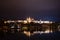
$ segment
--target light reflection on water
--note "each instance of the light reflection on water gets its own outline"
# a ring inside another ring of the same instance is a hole
[[[38,34],[43,34],[44,32],[44,34],[48,33],[52,33],[52,31],[48,30],[44,31],[35,31],[32,33],[29,31],[24,31],[23,33],[28,36],[36,34],[40,33]]]

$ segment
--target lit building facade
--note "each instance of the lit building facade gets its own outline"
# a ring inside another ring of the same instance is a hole
[[[29,32],[28,33],[32,32],[30,33],[37,33],[35,32],[42,33],[51,33],[59,30],[60,32],[60,25],[59,27],[56,23],[55,25],[55,22],[50,21],[46,21],[38,20],[40,21],[36,20],[34,20],[34,19],[29,17],[27,18],[25,19],[27,20],[10,20],[4,21],[5,24],[9,24],[10,26],[11,32],[13,29],[13,33],[15,31],[22,32],[20,31],[24,31],[24,33],[27,31],[31,31]]]
[[[39,20],[41,21],[35,20],[32,18],[29,17],[25,20],[8,20],[3,22],[6,23],[14,23],[18,22],[19,24],[19,22],[26,23],[31,23],[32,22],[41,24],[44,23],[54,23],[51,21],[45,21]]]

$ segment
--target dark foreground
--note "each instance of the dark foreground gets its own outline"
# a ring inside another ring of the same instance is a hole
[[[7,32],[8,33],[0,32],[0,40],[60,40],[60,32],[56,32],[47,34],[35,34],[29,37],[24,34],[19,32],[15,33],[11,33]]]

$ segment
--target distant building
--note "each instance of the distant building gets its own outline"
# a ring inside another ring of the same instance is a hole
[[[27,20],[10,20],[4,21],[4,23],[10,25],[10,27],[11,29],[19,32],[20,31],[31,31],[29,32],[37,31],[41,31],[42,32],[43,30],[43,34],[44,32],[47,33],[55,31],[53,32],[58,31],[60,31],[60,25],[59,23],[59,27],[57,23],[50,21],[45,21],[39,20],[35,20],[32,18],[28,17],[28,18],[25,19]]]
[[[45,21],[39,20],[41,21],[35,20],[32,18],[29,17],[25,20],[8,20],[3,22],[6,23],[17,23],[15,22],[21,23],[19,22],[24,23],[31,23],[32,22],[41,24],[44,23],[54,23],[51,21]]]

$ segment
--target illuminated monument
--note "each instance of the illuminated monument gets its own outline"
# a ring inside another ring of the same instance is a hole
[[[60,32],[60,25],[57,27],[57,24],[55,24],[55,22],[52,22],[52,21],[42,21],[42,20],[35,20],[32,18],[31,17],[26,18],[26,20],[7,20],[7,21],[4,21],[5,24],[7,23],[7,24],[11,24],[14,23],[14,25],[11,26],[11,29],[17,30],[17,29],[23,31],[23,33],[24,33],[29,36],[31,35],[31,33],[33,33],[32,35],[36,33],[40,33],[41,35],[42,33],[51,33],[58,30],[59,29]],[[14,26],[14,25],[17,25],[17,26]],[[16,27],[16,29],[13,28]],[[32,32],[33,31],[33,32]]]
[[[22,22],[23,23],[31,23],[32,22],[41,24],[44,23],[54,23],[51,21],[45,21],[39,20],[41,21],[35,20],[32,18],[29,17],[25,20],[8,20],[3,22],[6,23],[14,23],[18,22],[18,23]]]

